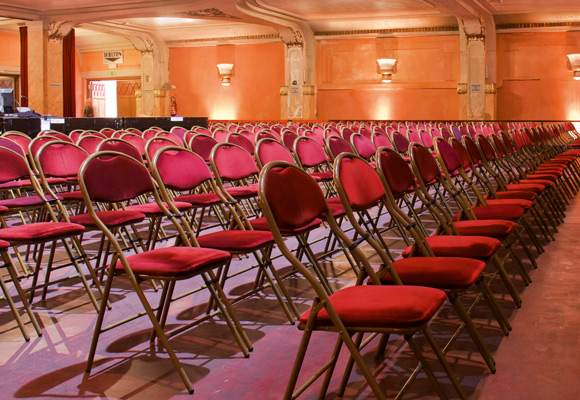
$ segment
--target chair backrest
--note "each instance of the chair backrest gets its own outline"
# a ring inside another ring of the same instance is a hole
[[[411,162],[413,166],[417,179],[422,179],[424,185],[427,186],[438,181],[438,180],[441,175],[441,171],[437,163],[430,150],[428,150],[425,146],[418,144],[413,144],[410,151]]]
[[[51,141],[55,141],[59,139],[51,135],[46,134],[48,135],[38,136],[29,143],[29,151],[30,157],[34,160],[35,157],[39,149],[45,144]]]
[[[327,157],[322,146],[314,139],[305,135],[304,137],[299,137],[294,143],[294,154],[304,168],[310,168],[318,166],[327,162]]]
[[[62,141],[49,142],[42,146],[37,153],[35,161],[40,173],[47,177],[71,178],[76,177],[81,166],[84,161],[89,155],[86,151],[74,144]]]
[[[29,149],[29,145],[32,139],[27,135],[23,133],[15,131],[8,131],[3,134],[2,137],[9,139],[19,144],[22,148],[26,155],[28,155]]]
[[[356,134],[351,135],[350,141],[352,147],[355,151],[357,155],[361,156],[363,159],[368,160],[372,159],[375,155],[376,149],[370,139],[366,137],[359,133],[354,133]]]
[[[462,136],[464,136],[458,127],[454,125],[453,124],[451,129],[453,134],[453,135],[456,139],[461,140]]]
[[[286,148],[290,150],[291,152],[294,147],[294,141],[300,136],[294,131],[290,130],[286,130],[282,131],[282,141]]]
[[[355,133],[352,129],[344,127],[341,133],[342,138],[348,142],[350,142],[350,137]]]
[[[253,142],[249,138],[243,134],[234,132],[232,132],[226,137],[226,142],[235,144],[243,148],[251,154],[253,155],[255,147]]]
[[[69,137],[71,138],[72,142],[76,144],[80,138],[82,133],[85,131],[81,129],[77,129],[70,132],[69,133]]]
[[[375,148],[379,149],[381,147],[387,147],[392,149],[393,145],[390,139],[384,134],[379,133],[379,131],[375,131],[372,136],[372,141],[375,147]]]
[[[127,201],[146,193],[154,191],[154,185],[151,177],[148,171],[142,162],[128,155],[112,151],[98,152],[88,157],[83,163],[79,172],[79,181],[82,191],[87,194],[91,201],[109,203],[122,202]]]
[[[200,133],[205,134],[209,136],[212,136],[212,132],[208,129],[204,127],[197,126],[193,126],[190,130],[196,133]]]
[[[102,137],[94,135],[82,135],[77,143],[77,145],[83,149],[88,153],[91,154],[95,153],[97,148],[102,141],[105,140]]]
[[[459,156],[461,163],[462,167],[466,170],[471,167],[471,161],[472,163],[471,157],[468,150],[466,148],[460,141],[454,138],[452,138],[449,142],[453,148],[457,153]]]
[[[235,181],[250,177],[259,173],[254,157],[242,148],[236,145],[227,143],[218,143],[213,149],[210,158],[212,169],[221,180],[230,181]]]
[[[323,147],[324,145],[324,138],[323,136],[324,132],[323,128],[319,127],[318,126],[319,132],[317,132],[313,130],[307,130],[305,131],[304,136],[312,139],[316,141],[319,145]],[[322,130],[322,136],[320,131],[320,130]]]
[[[428,148],[433,148],[434,144],[433,138],[430,133],[429,133],[425,130],[420,130],[419,133],[419,135],[421,139],[421,143],[427,147]]]
[[[277,227],[283,230],[294,230],[307,226],[328,213],[329,209],[323,193],[316,181],[296,166],[283,162],[273,162],[263,169],[259,179],[259,195],[262,204],[266,205],[275,220]]]
[[[135,134],[141,136],[143,136],[143,131],[142,133],[139,129],[133,128],[126,128],[125,130],[126,132]]]
[[[116,138],[110,138],[102,141],[97,147],[96,152],[111,151],[126,154],[138,160],[142,160],[140,151],[132,144],[122,139]]]
[[[392,139],[394,146],[395,150],[399,151],[402,154],[406,154],[409,148],[409,143],[410,143],[406,136],[402,133],[398,131],[394,131],[392,134]]]
[[[181,142],[185,142],[184,138],[185,134],[188,130],[186,128],[178,126],[175,126],[170,129],[170,133],[174,134],[175,135],[183,141]]]
[[[411,169],[408,164],[401,155],[392,149],[382,148],[377,151],[377,166],[383,174],[387,185],[394,198],[398,198],[404,195],[415,183],[415,177]]]
[[[465,136],[467,137],[463,137],[462,142],[468,151],[472,161],[474,165],[478,165],[482,160],[482,155],[479,148],[475,142],[471,137]]]
[[[205,160],[201,157],[193,152],[176,146],[169,146],[159,150],[155,155],[152,162],[154,172],[161,180],[167,189],[181,191],[188,191],[197,188],[198,186],[211,179],[211,174]]]
[[[440,129],[441,135],[445,140],[449,140],[450,138],[454,138],[454,137],[449,131],[446,127],[441,127]]]
[[[333,160],[340,154],[345,152],[350,153],[354,153],[350,143],[338,136],[330,136],[326,138],[326,146],[329,151],[329,155],[331,156]]]
[[[289,149],[279,142],[273,139],[265,138],[257,142],[256,147],[255,155],[257,160],[260,167],[262,167],[272,161],[284,161],[295,165],[295,161],[293,158],[292,153]]]
[[[217,129],[213,132],[212,136],[219,142],[226,142],[227,137],[230,132],[228,130],[224,129]]]
[[[111,138],[115,131],[115,129],[111,128],[102,128],[100,131],[100,133],[104,134],[106,137]]]
[[[482,135],[477,135],[476,139],[478,147],[480,148],[486,160],[492,160],[496,158],[496,154],[493,148],[487,138]]]
[[[1,137],[0,135],[0,147],[6,148],[11,150],[23,156],[26,156],[26,153],[20,144],[19,144],[15,141],[7,137]]]
[[[30,175],[30,170],[26,159],[21,155],[9,149],[0,146],[0,184],[24,178],[28,178]]]
[[[266,139],[267,138],[275,140],[280,141],[280,138],[273,132],[269,130],[262,130],[255,135],[255,141],[256,143],[262,139]]]
[[[137,134],[131,133],[125,133],[119,138],[128,142],[138,149],[142,157],[145,155],[145,146],[147,142],[142,136]]]
[[[147,141],[156,136],[159,131],[157,129],[153,129],[149,128],[150,129],[146,129],[143,133],[143,138]]]
[[[421,137],[420,136],[418,132],[414,129],[409,129],[407,132],[407,137],[409,141],[409,142],[416,143],[422,143]]]
[[[385,190],[378,174],[368,163],[358,156],[352,154],[344,153],[337,157],[334,166],[335,180],[338,190],[343,193],[345,198],[352,209],[356,211],[366,210],[377,205],[385,194]]]
[[[181,138],[174,134],[169,132],[164,131],[160,131],[154,136],[157,138],[164,138],[169,140],[175,144],[177,146],[184,147],[183,141]]]
[[[189,148],[195,153],[199,155],[207,162],[209,162],[212,149],[219,143],[216,139],[211,136],[204,134],[200,133],[193,136],[190,140],[189,144]]]
[[[461,168],[463,164],[460,156],[450,143],[446,142],[446,141],[442,139],[435,142],[435,149],[438,155],[439,160],[443,162],[445,168],[449,174],[453,174]]]
[[[162,137],[157,137],[157,136],[147,141],[145,148],[145,155],[148,163],[151,163],[156,153],[162,148],[175,146],[182,147],[177,145],[172,141],[168,138]]]

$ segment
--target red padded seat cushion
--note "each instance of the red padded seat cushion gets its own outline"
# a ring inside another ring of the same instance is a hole
[[[201,193],[197,194],[188,194],[174,197],[174,201],[184,202],[189,203],[194,206],[201,206],[212,205],[221,203],[221,199],[214,193]]]
[[[510,191],[496,192],[498,199],[519,199],[531,201],[535,200],[537,198],[537,194],[533,192],[527,191],[517,191],[513,190],[515,191]],[[492,198],[489,195],[485,197],[488,198]]]
[[[479,259],[486,259],[492,256],[498,249],[500,245],[500,241],[496,239],[482,236],[431,236],[426,238],[427,242],[437,257],[463,257]],[[408,257],[413,247],[409,246],[401,253],[404,258]],[[418,247],[417,254],[420,254]]]
[[[0,250],[4,250],[8,248],[9,246],[10,248],[10,243],[6,242],[7,241],[0,240]]]
[[[192,247],[166,247],[137,254],[126,258],[128,263],[132,270],[136,275],[159,277],[185,278],[220,266],[230,260],[231,256],[229,253],[220,250]],[[120,260],[115,267],[116,273],[124,273],[124,269]]]
[[[109,211],[101,211],[96,213],[100,220],[108,227],[115,227],[133,223],[137,223],[146,218],[146,215],[142,213],[134,211],[116,210],[111,210]],[[96,224],[88,213],[86,214],[81,214],[72,216],[69,218],[71,222],[79,224],[88,227],[96,227]]]
[[[6,208],[8,207],[0,206],[0,214],[3,213],[4,213],[10,209]]]
[[[523,208],[526,210],[531,208],[533,206],[533,202],[529,201],[530,200],[518,199],[488,199],[490,200],[486,200],[489,206],[515,206]]]
[[[250,197],[257,196],[258,186],[257,184],[253,184],[246,186],[234,187],[230,187],[226,188],[226,190],[231,196],[236,197]]]
[[[461,289],[465,289],[471,286],[481,274],[487,265],[482,261],[470,258],[450,257],[414,257],[397,260],[392,264],[404,285],[426,286],[441,289],[457,290]],[[386,273],[381,279],[382,284],[394,284],[390,273]]]
[[[545,180],[550,181],[552,182],[557,180],[558,179],[558,175],[554,174],[550,174],[545,172],[544,173],[534,174],[528,174],[527,177],[528,180]]]
[[[163,214],[162,210],[156,202],[146,203],[148,204],[135,205],[127,207],[127,210],[139,212],[148,215],[152,215]],[[189,203],[176,201],[172,203],[178,210],[183,211],[190,209],[193,206]],[[167,207],[167,203],[164,202],[165,207]]]
[[[62,197],[63,200],[68,201],[82,201],[83,197],[81,191],[74,191],[70,192],[58,193],[58,196]]]
[[[309,173],[314,179],[318,181],[331,180],[333,179],[333,175],[332,171],[324,171],[322,172],[313,172]]]
[[[218,249],[226,251],[242,252],[246,252],[263,247],[264,245],[273,243],[274,239],[272,233],[268,231],[248,230],[243,231],[239,230],[232,231],[222,231],[206,234],[198,237],[197,240],[200,246],[203,247]]]
[[[498,206],[500,205],[490,206],[484,207],[472,207],[473,212],[478,220],[484,220],[497,219],[506,220],[510,221],[519,219],[524,213],[525,209],[518,206],[508,205]],[[458,221],[463,214],[461,211],[453,216],[453,221]]]
[[[321,225],[322,221],[321,219],[317,218],[307,225],[298,229],[290,230],[280,229],[280,232],[285,235],[293,235],[317,228]],[[261,217],[249,221],[251,226],[254,230],[263,231],[271,231],[266,218],[265,217]]]
[[[564,175],[564,169],[547,167],[540,167],[535,171],[536,173],[554,175],[552,176],[560,177]]]
[[[554,182],[549,180],[541,179],[522,179],[521,181],[520,179],[520,184],[525,184],[542,185],[547,188],[548,187],[554,186]]]
[[[14,208],[31,207],[40,206],[44,204],[40,198],[41,197],[34,195],[36,196],[28,196],[20,197],[12,199],[1,200],[0,205],[10,208]],[[53,196],[45,196],[48,201],[53,200]],[[61,196],[57,195],[58,200],[62,200]]]
[[[414,286],[368,286],[353,286],[337,291],[329,297],[331,303],[343,323],[347,327],[394,328],[412,328],[419,327],[428,322],[441,306],[446,297],[445,292],[433,288]],[[333,324],[327,313],[326,309],[322,309],[316,317],[316,326],[332,326]],[[300,317],[300,324],[305,325],[310,314],[310,309]]]
[[[483,236],[502,239],[510,235],[516,225],[514,222],[503,220],[463,220],[454,222],[454,224],[459,234],[463,236]]]
[[[535,184],[508,184],[507,187],[508,190],[525,191],[531,191],[536,193],[540,193],[545,189],[545,185]]]
[[[81,225],[73,223],[59,222],[40,222],[0,229],[0,240],[5,240],[14,244],[16,242],[30,242],[54,240],[59,238],[82,234],[86,229]]]

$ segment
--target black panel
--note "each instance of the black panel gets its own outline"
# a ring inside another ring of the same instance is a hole
[[[40,118],[2,118],[0,129],[4,132],[12,130],[19,131],[28,135],[31,137],[35,137],[40,130],[41,125]]]

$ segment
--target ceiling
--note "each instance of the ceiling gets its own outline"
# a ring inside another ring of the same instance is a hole
[[[289,24],[300,24],[309,28],[317,36],[374,35],[405,34],[421,28],[431,32],[451,32],[457,30],[458,22],[457,17],[464,19],[466,15],[485,15],[492,17],[498,29],[520,29],[524,28],[574,30],[580,29],[580,0],[291,0],[101,0],[97,3],[93,0],[19,0],[16,7],[12,1],[0,1],[0,30],[17,30],[18,24],[29,20],[58,21],[69,21],[77,28],[77,46],[94,46],[101,42],[112,41],[112,36],[119,36],[119,32],[144,32],[153,33],[171,46],[186,43],[193,45],[213,44],[220,42],[247,40],[277,40],[280,27]]]

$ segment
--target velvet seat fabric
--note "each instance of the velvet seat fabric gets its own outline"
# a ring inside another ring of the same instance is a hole
[[[95,213],[99,218],[107,227],[111,228],[132,223],[137,223],[146,218],[146,215],[142,213],[134,211],[118,210],[112,210],[108,211],[100,211]],[[93,228],[97,226],[89,213],[85,214],[81,214],[72,216],[69,218],[72,223],[76,223],[84,226]]]
[[[12,199],[0,200],[0,205],[5,207],[12,208],[20,208],[40,206],[44,204],[39,196],[33,195],[35,196],[28,196],[20,197]],[[53,200],[53,196],[46,196],[47,201]],[[60,200],[64,199],[59,195],[56,196]]]
[[[554,186],[554,182],[550,180],[542,179],[523,179],[519,181],[521,182],[519,183],[524,184],[542,185],[548,188]]]
[[[212,193],[201,193],[197,194],[189,194],[177,196],[172,200],[179,202],[185,202],[195,206],[205,206],[217,204],[221,203],[221,199],[216,194]]]
[[[495,238],[500,240],[510,235],[516,227],[516,223],[505,220],[490,220],[464,220],[453,222],[460,236],[483,236]]]
[[[253,184],[246,186],[230,187],[226,188],[226,191],[233,197],[239,197],[237,198],[246,197],[252,197],[257,196],[258,187],[257,184]]]
[[[7,207],[1,206],[0,207],[0,214],[4,213],[9,210]]]
[[[298,228],[290,229],[281,229],[280,227],[280,232],[284,235],[294,235],[309,231],[318,227],[322,224],[322,219],[318,218],[308,224],[304,226]],[[250,220],[250,224],[254,230],[265,231],[270,231],[269,225],[265,217],[262,217]]]
[[[231,258],[230,254],[224,251],[219,250],[193,247],[166,247],[145,252],[130,256],[126,258],[133,272],[137,275],[142,275],[152,277],[161,277],[184,278],[221,266]],[[115,266],[115,272],[123,274],[124,270],[122,264],[119,260]]]
[[[472,207],[473,212],[478,220],[498,219],[512,221],[518,220],[524,213],[525,209],[521,207],[510,205],[501,205],[503,206],[495,205],[497,206],[477,207]],[[463,214],[463,212],[459,212],[453,216],[453,221],[458,221]]]
[[[430,236],[425,239],[437,257],[462,257],[480,259],[486,259],[492,256],[498,249],[500,245],[500,241],[496,239],[482,236]],[[414,246],[409,246],[403,251],[402,256],[407,258]],[[417,254],[420,254],[418,247]]]
[[[83,197],[81,191],[70,191],[72,192],[68,192],[58,193],[58,195],[65,201],[82,201]]]
[[[515,206],[523,208],[526,210],[531,208],[533,205],[532,201],[521,199],[490,199],[485,201],[490,205],[488,206]]]
[[[127,210],[139,212],[148,215],[153,215],[162,214],[162,210],[157,203],[152,202],[145,204],[135,205],[127,207]],[[191,208],[192,206],[190,203],[174,201],[173,203],[176,208],[181,211],[185,211]],[[163,203],[166,208],[168,203]]]
[[[274,239],[272,233],[264,230],[247,230],[243,231],[239,230],[235,230],[231,231],[220,231],[207,234],[197,237],[197,240],[200,246],[203,247],[218,249],[226,251],[241,252],[246,253],[262,247],[267,244],[274,244]]]
[[[498,199],[519,199],[523,200],[532,201],[537,198],[537,194],[533,192],[529,191],[523,191],[511,190],[509,191],[500,191],[496,192],[496,194]],[[492,199],[491,194],[486,197]]]
[[[323,171],[321,172],[313,172],[309,173],[315,180],[320,181],[332,180],[333,178],[333,173],[330,171]]]
[[[0,251],[5,250],[10,247],[10,243],[6,241],[2,240],[0,240]]]
[[[537,193],[541,193],[544,189],[545,191],[545,186],[540,184],[537,184],[529,183],[527,184],[508,184],[507,187],[508,190],[525,191],[531,191]]]
[[[0,229],[0,240],[5,240],[13,243],[22,243],[54,240],[59,238],[82,234],[86,229],[80,224],[61,222],[39,222]]]
[[[433,288],[414,286],[353,286],[338,291],[331,295],[329,299],[341,320],[346,327],[393,328],[415,328],[427,323],[439,309],[446,297],[445,292]],[[332,322],[324,308],[316,316],[316,326],[333,326]],[[305,325],[310,314],[310,309],[300,317],[300,324]]]
[[[476,281],[486,267],[486,263],[482,261],[470,258],[450,257],[414,257],[397,260],[392,264],[404,285],[426,286],[441,289],[456,290],[467,289]],[[392,278],[391,274],[387,272],[381,279],[381,283],[390,285],[395,283]]]

